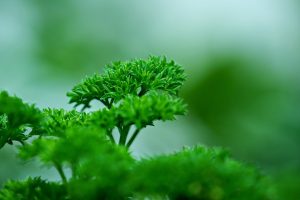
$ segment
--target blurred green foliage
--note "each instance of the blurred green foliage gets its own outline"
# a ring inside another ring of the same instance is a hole
[[[134,186],[143,194],[152,194],[169,195],[171,199],[212,199],[216,200],[221,199],[235,199],[239,200],[246,199],[275,199],[274,188],[270,187],[270,182],[254,168],[243,164],[232,159],[224,149],[214,148],[209,149],[198,146],[191,149],[187,148],[172,155],[165,155],[141,160],[134,169],[136,173],[132,177]],[[148,177],[155,176],[155,182]]]
[[[95,66],[99,66],[105,60],[114,58],[115,55],[120,55],[122,51],[120,46],[118,45],[119,41],[114,38],[110,38],[106,35],[102,34],[107,27],[107,21],[102,18],[102,15],[108,11],[101,7],[97,6],[99,9],[97,13],[94,17],[98,19],[91,21],[93,17],[84,12],[85,8],[78,2],[68,0],[63,2],[57,1],[43,1],[34,3],[35,10],[37,11],[38,25],[35,30],[38,41],[38,47],[36,51],[36,56],[42,64],[50,67],[48,71],[50,73],[54,73],[58,72],[67,74],[71,72],[73,75],[82,73],[84,70],[91,69]],[[90,22],[88,23],[83,22],[84,18]]]
[[[221,144],[231,148],[237,157],[246,157],[253,162],[260,162],[260,165],[272,171],[281,171],[281,175],[273,174],[277,177],[278,187],[281,192],[280,199],[297,199],[299,195],[297,193],[299,186],[298,182],[299,176],[298,170],[289,170],[285,171],[288,166],[293,166],[297,168],[300,166],[299,153],[300,149],[298,143],[300,139],[299,130],[300,109],[298,85],[293,85],[294,81],[288,83],[277,74],[264,66],[265,63],[258,59],[254,59],[239,52],[219,52],[207,57],[204,63],[204,69],[202,74],[197,81],[185,88],[184,95],[189,105],[191,115],[197,118],[200,123],[204,126],[214,143]]]
[[[221,139],[226,139],[227,136],[235,136],[251,131],[245,122],[254,122],[258,126],[270,126],[277,120],[280,110],[281,97],[284,95],[284,87],[280,85],[272,73],[263,68],[259,69],[261,65],[258,60],[252,60],[239,53],[216,53],[205,59],[209,60],[202,66],[207,69],[199,79],[192,85],[186,88],[185,95],[191,107],[193,108],[191,112],[200,118],[206,126],[213,130],[213,133],[225,136]],[[229,140],[233,139],[229,137]]]
[[[300,195],[299,187],[300,183],[300,178],[299,180],[300,175],[300,171],[299,167],[291,166],[293,167],[286,167],[285,169],[281,169],[280,172],[276,172],[275,174],[275,178],[277,189],[280,199],[294,199],[296,200]]]
[[[57,183],[49,182],[45,181],[40,178],[30,178],[27,180],[22,182],[18,181],[9,181],[5,186],[0,192],[0,199],[10,200],[14,200],[18,199],[19,200],[40,199],[49,200],[56,199],[61,200],[66,198],[64,198],[66,195],[66,191],[64,187]]]

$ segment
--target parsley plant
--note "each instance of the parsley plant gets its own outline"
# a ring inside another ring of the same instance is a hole
[[[130,154],[130,147],[142,130],[148,126],[153,126],[155,121],[173,120],[179,115],[184,115],[187,111],[187,107],[178,94],[181,87],[186,78],[183,68],[174,62],[162,57],[150,56],[147,60],[138,59],[125,62],[116,62],[106,66],[103,72],[86,78],[67,93],[71,103],[76,107],[81,107],[81,111],[48,108],[41,110],[4,91],[0,93],[0,148],[6,145],[18,144],[18,156],[25,160],[38,159],[43,166],[54,167],[62,180],[56,182],[44,180],[40,177],[30,177],[25,180],[9,180],[0,191],[0,200],[48,200],[52,199],[65,200],[88,199],[92,200],[103,199],[166,199],[183,200],[187,199],[204,200],[273,200],[273,188],[267,177],[262,175],[255,167],[247,165],[235,160],[224,150],[220,148],[208,148],[201,146],[187,148],[169,155],[161,155],[148,158],[136,159]],[[103,106],[98,110],[88,113],[85,109],[90,107],[93,100],[99,101]]]

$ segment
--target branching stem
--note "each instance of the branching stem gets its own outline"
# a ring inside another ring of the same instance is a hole
[[[61,164],[57,163],[58,162],[53,162],[55,167],[59,174],[64,184],[68,183],[67,182],[67,179],[64,172],[62,167]]]
[[[109,130],[108,132],[108,136],[112,143],[116,143],[116,142],[112,134],[112,130]]]
[[[75,163],[71,163],[72,177],[75,178],[77,177],[77,167]]]
[[[147,91],[147,89],[143,86],[141,86],[141,89],[139,93],[138,92],[138,96],[140,96],[140,97],[144,95]]]
[[[130,126],[124,126],[123,128],[119,127],[118,128],[120,134],[119,145],[121,145],[125,146],[126,144],[127,137],[130,129]]]
[[[135,131],[128,142],[126,146],[128,149],[132,144],[133,142],[139,133],[140,131],[140,129],[136,129]]]

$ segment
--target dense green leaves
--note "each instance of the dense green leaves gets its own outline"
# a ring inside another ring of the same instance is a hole
[[[185,149],[174,154],[159,156],[138,161],[134,161],[127,152],[123,148],[107,143],[97,144],[97,147],[91,146],[94,141],[98,137],[94,134],[96,138],[92,137],[85,141],[89,146],[81,147],[82,143],[71,140],[67,143],[62,143],[59,145],[67,145],[65,153],[67,156],[60,154],[63,152],[56,152],[57,157],[76,158],[74,151],[79,152],[78,161],[80,164],[76,170],[76,174],[71,178],[67,184],[69,194],[72,199],[125,199],[129,197],[147,197],[152,196],[169,197],[169,199],[230,200],[252,200],[256,199],[267,200],[274,199],[274,192],[269,180],[253,167],[234,160],[227,152],[218,148],[212,148],[198,147]],[[57,149],[62,149],[58,145]]]
[[[159,195],[163,196],[167,195],[172,199],[225,200],[266,200],[273,199],[273,188],[270,187],[270,182],[254,168],[237,161],[231,158],[226,151],[218,148],[208,148],[198,147],[185,149],[172,155],[164,155],[148,159],[144,159],[137,164],[134,169],[135,173],[131,179],[135,189],[139,193],[145,196],[150,195]]]
[[[62,136],[67,128],[73,127],[76,126],[85,126],[87,122],[88,117],[88,113],[78,112],[74,110],[70,111],[68,111],[61,109],[49,109],[51,108],[43,110],[43,119],[39,127],[32,131],[31,135],[35,135],[54,136]]]
[[[138,59],[126,62],[116,62],[106,66],[103,74],[96,74],[93,76],[88,78],[81,83],[75,86],[68,94],[70,98],[70,103],[75,103],[75,106],[81,105],[85,106],[83,108],[89,107],[90,102],[95,99],[100,101],[109,108],[113,102],[117,102],[129,95],[141,96],[145,94],[149,91],[164,91],[173,95],[177,95],[178,91],[183,84],[185,77],[183,69],[173,61],[168,61],[164,58],[151,56],[146,60]]]
[[[69,164],[75,162],[78,164],[78,160],[87,155],[94,154],[100,150],[104,144],[108,143],[105,138],[103,132],[101,132],[101,129],[91,128],[86,128],[78,126],[75,126],[64,130],[64,134],[59,137],[51,136],[38,138],[30,144],[20,147],[20,156],[24,159],[29,159],[37,156],[41,159],[43,163],[48,164],[58,163],[62,164],[65,163]]]
[[[2,148],[6,143],[11,144],[15,141],[22,143],[28,138],[25,133],[29,127],[32,128],[36,127],[39,123],[41,118],[41,114],[39,110],[33,105],[28,104],[23,102],[20,98],[16,97],[9,96],[8,92],[2,91],[0,94],[0,148]]]
[[[75,176],[71,179],[69,184],[70,188],[70,194],[73,199],[124,199],[131,194],[131,190],[127,190],[125,187],[128,181],[129,176],[134,160],[125,148],[105,141],[97,140],[98,136],[97,132],[91,132],[92,137],[88,137],[83,141],[78,141],[77,146],[73,146],[71,151],[79,151],[79,163]]]
[[[116,62],[106,66],[103,74],[95,74],[94,76],[86,78],[83,82],[77,85],[67,94],[70,98],[70,103],[75,103],[75,107],[83,104],[83,110],[90,106],[91,100],[98,100],[104,104],[106,108],[91,114],[90,122],[99,126],[107,130],[107,134],[112,141],[116,142],[112,135],[112,129],[117,128],[120,135],[119,140],[119,144],[129,147],[132,143],[142,128],[148,125],[153,125],[154,120],[174,120],[176,115],[183,115],[186,111],[186,106],[178,96],[178,92],[183,83],[185,76],[183,68],[173,61],[169,61],[164,57],[157,57],[151,56],[145,60],[138,59],[122,62]],[[128,133],[134,124],[135,131],[131,138],[127,141]]]
[[[154,120],[164,120],[162,121],[170,120],[174,120],[176,115],[184,115],[186,111],[186,107],[182,100],[178,98],[170,96],[171,95],[153,92],[146,95],[142,97],[132,96],[127,96],[124,100],[119,106],[115,108],[115,112],[117,116],[118,121],[122,122],[125,126],[133,124],[139,129],[143,128],[148,125],[152,125]]]
[[[105,135],[99,129],[93,128],[74,127],[72,128],[66,129],[64,137],[54,138],[53,137],[41,138],[36,139],[32,144],[21,147],[20,152],[20,156],[24,159],[30,159],[37,156],[41,160],[43,164],[57,168],[64,182],[68,187],[69,194],[72,198],[70,199],[121,199],[119,198],[130,194],[130,191],[124,189],[126,184],[124,183],[127,179],[130,170],[134,161],[126,149],[111,143],[104,137]],[[63,169],[70,168],[72,172],[72,177],[68,181]]]
[[[131,126],[134,126],[136,130],[136,135],[143,128],[144,128],[148,125],[153,125],[153,121],[160,120],[164,121],[169,120],[174,120],[176,115],[184,115],[186,112],[186,106],[181,99],[170,95],[165,93],[150,92],[142,97],[132,95],[128,95],[119,105],[114,106],[110,109],[105,108],[99,111],[92,113],[89,119],[90,124],[97,125],[107,130],[108,136],[110,136],[113,128],[117,127],[119,130],[121,140],[120,143],[125,145],[129,130]],[[128,144],[129,147],[132,144]],[[133,139],[135,139],[135,135]]]
[[[40,178],[30,178],[25,181],[10,181],[6,183],[4,187],[0,192],[0,200],[55,200],[66,200],[67,194],[66,190],[64,186],[58,183],[50,182],[45,181]]]

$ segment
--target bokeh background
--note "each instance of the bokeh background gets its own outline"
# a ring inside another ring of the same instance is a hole
[[[193,145],[222,146],[228,148],[236,158],[256,165],[267,174],[271,174],[277,186],[280,197],[286,200],[300,198],[300,50],[300,3],[296,0],[228,0],[224,1],[212,0],[168,0],[136,1],[56,0],[0,0],[0,89],[4,89],[23,98],[27,102],[35,103],[40,108],[52,107],[72,109],[65,94],[84,77],[101,71],[104,65],[113,61],[137,58],[145,58],[149,55],[164,55],[182,65],[186,69],[188,79],[180,94],[189,105],[189,114],[185,117],[181,117],[175,122],[160,123],[142,132],[133,148],[134,155],[138,157],[170,152],[181,149],[184,145]],[[40,168],[38,162],[25,163],[16,158],[16,149],[7,145],[0,153],[0,185],[9,178],[22,178],[39,175],[55,180],[57,176],[53,169]]]

